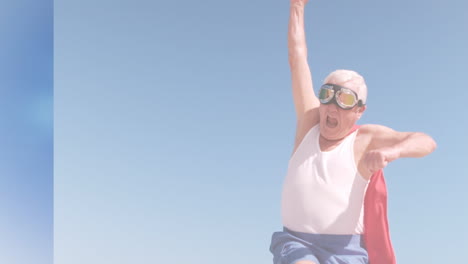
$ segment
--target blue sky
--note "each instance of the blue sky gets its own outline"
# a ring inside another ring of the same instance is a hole
[[[102,1],[55,1],[54,99],[55,189],[55,263],[155,263],[178,262],[203,263],[272,263],[268,248],[272,232],[281,229],[280,212],[281,187],[293,142],[295,123],[290,87],[286,40],[289,9],[288,1]],[[464,87],[468,45],[467,18],[464,14],[468,4],[463,1],[401,1],[381,2],[363,0],[359,1],[311,1],[305,11],[310,64],[316,88],[327,74],[336,69],[354,69],[365,77],[369,87],[368,108],[360,123],[377,123],[403,131],[423,131],[433,136],[438,143],[437,151],[425,158],[397,160],[385,170],[389,192],[389,210],[391,234],[399,263],[449,263],[462,261],[467,247],[467,174],[465,169],[468,125],[465,106],[468,90]]]
[[[0,120],[2,125],[0,131],[0,145],[2,150],[0,154],[0,262],[14,264],[36,263],[41,264],[51,263],[53,255],[53,64],[53,18],[52,1],[23,1],[0,1],[0,31],[1,35],[0,64]]]

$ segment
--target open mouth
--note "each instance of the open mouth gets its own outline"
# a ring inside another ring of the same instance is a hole
[[[329,117],[331,116],[327,116],[326,121],[326,123],[327,127],[332,128],[333,128],[337,127],[338,123],[338,120],[335,118]]]

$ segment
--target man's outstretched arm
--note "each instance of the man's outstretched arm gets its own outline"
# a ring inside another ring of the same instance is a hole
[[[312,82],[312,78],[309,66],[307,60],[307,49],[304,25],[304,10],[308,0],[290,0],[290,14],[288,32],[288,51],[289,63],[291,72],[293,96],[297,119],[297,125],[294,150],[295,150],[307,132],[315,125],[319,122],[319,117],[318,108],[320,103],[314,93]]]
[[[424,133],[418,132],[399,132],[387,127],[378,125],[366,125],[361,128],[362,133],[367,133],[370,137],[370,143],[366,152],[363,158],[363,162],[371,174],[372,173],[384,167],[389,163],[399,158],[411,157],[416,158],[425,156],[433,152],[437,145],[433,138]]]

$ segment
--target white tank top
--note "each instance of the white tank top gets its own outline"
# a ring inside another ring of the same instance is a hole
[[[354,157],[354,146],[357,130],[348,136],[333,150],[326,152],[321,152],[319,144],[320,126],[316,124],[306,135],[290,159],[286,178],[284,182],[282,196],[282,220],[285,227],[293,231],[320,234],[363,234],[363,201],[368,182],[358,173]]]

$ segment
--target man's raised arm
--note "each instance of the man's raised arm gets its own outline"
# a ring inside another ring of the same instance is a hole
[[[291,72],[293,96],[297,119],[297,126],[294,150],[296,148],[310,128],[319,122],[319,117],[318,108],[320,103],[314,93],[311,74],[307,60],[307,50],[305,33],[304,28],[304,8],[309,0],[290,0],[290,14],[288,32],[288,51],[289,63]]]

